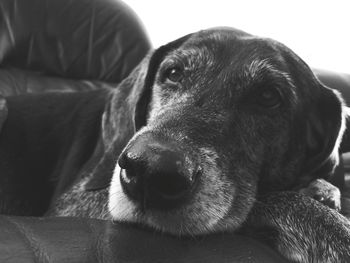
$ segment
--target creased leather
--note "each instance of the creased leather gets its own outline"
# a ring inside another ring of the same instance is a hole
[[[280,256],[264,245],[252,239],[238,235],[224,234],[219,234],[211,236],[181,239],[129,225],[100,220],[75,218],[40,218],[10,217],[0,216],[0,262],[14,263],[25,262],[41,262],[60,263],[64,262],[105,263],[121,263],[132,262],[152,263],[156,262],[183,263],[190,262],[207,263],[217,262],[224,263],[228,262],[232,263],[237,262],[245,263],[252,262],[268,263],[279,262],[285,262]]]
[[[150,48],[150,43],[141,23],[131,9],[119,0],[105,0],[101,1],[91,0],[1,0],[0,5],[0,67],[13,67],[38,71],[53,76],[78,79],[101,80],[111,82],[121,82],[128,74],[143,57]]]

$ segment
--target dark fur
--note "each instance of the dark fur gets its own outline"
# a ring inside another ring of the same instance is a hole
[[[343,115],[341,98],[319,82],[306,64],[289,49],[276,41],[256,37],[234,29],[223,28],[203,31],[181,38],[150,53],[136,69],[113,91],[104,90],[72,94],[25,95],[8,99],[9,116],[0,135],[1,212],[28,215],[42,215],[47,212],[52,215],[69,215],[108,218],[106,190],[113,175],[113,182],[118,184],[120,173],[114,172],[119,154],[147,136],[172,143],[192,163],[200,164],[204,170],[196,189],[183,206],[168,213],[160,211],[143,211],[122,192],[114,193],[113,183],[110,190],[110,211],[114,219],[137,222],[174,234],[196,235],[219,231],[236,231],[248,219],[249,224],[260,237],[276,233],[275,238],[269,243],[283,255],[298,262],[311,262],[320,255],[323,248],[319,242],[323,239],[330,252],[326,255],[331,259],[345,261],[350,257],[346,247],[350,235],[348,223],[338,214],[302,196],[273,194],[265,201],[264,196],[274,192],[301,188],[318,178],[330,179],[338,160],[337,149],[342,132]],[[278,89],[282,99],[279,107],[267,108],[261,105],[261,90],[270,87]],[[181,83],[171,83],[163,78],[165,70],[175,64],[187,67]],[[305,246],[290,242],[289,231],[290,227],[295,235],[303,234]],[[324,239],[322,231],[330,235],[337,232],[339,227],[339,245],[329,244],[330,240]],[[305,229],[311,229],[314,224],[322,227],[309,234]],[[118,206],[113,206],[114,194],[120,195]],[[310,209],[314,217],[305,214],[304,209]],[[310,223],[302,221],[311,217]],[[291,218],[287,223],[283,217]]]

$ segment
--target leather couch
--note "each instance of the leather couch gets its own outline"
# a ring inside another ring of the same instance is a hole
[[[96,89],[106,86],[113,87],[125,77],[150,49],[151,45],[142,25],[130,8],[123,3],[116,0],[0,0],[0,95],[7,96],[25,93],[36,93],[56,91],[67,92]],[[157,233],[135,226],[85,218],[35,218],[0,216],[0,262],[162,262],[283,262],[283,258],[263,244],[243,236],[228,234],[220,234],[192,239],[181,239]],[[316,71],[323,83],[342,91],[348,101],[350,101],[350,75]],[[6,120],[6,114],[1,114],[0,122]]]
[[[181,239],[153,232],[134,226],[93,219],[71,218],[33,218],[0,216],[0,262],[15,263],[23,262],[28,263],[44,262],[55,263],[76,262],[87,263],[153,263],[157,262],[180,263],[188,262],[209,263],[215,262],[220,263],[236,262],[245,263],[251,262],[270,263],[281,263],[285,262],[279,255],[261,243],[243,236],[223,234],[202,237]]]

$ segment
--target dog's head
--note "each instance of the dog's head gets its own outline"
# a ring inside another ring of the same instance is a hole
[[[114,172],[110,188],[109,207],[113,219],[144,224],[172,234],[201,234],[216,231],[236,230],[245,219],[258,195],[270,191],[290,189],[306,184],[316,177],[327,177],[332,171],[338,159],[337,149],[344,127],[344,116],[340,97],[334,91],[323,86],[315,77],[307,65],[287,47],[273,40],[250,35],[234,29],[220,28],[202,31],[184,37],[159,48],[147,56],[137,69],[123,82],[113,98],[112,109],[131,112],[132,121],[123,129],[134,129],[135,133],[121,153]],[[114,123],[104,137],[120,137],[120,118],[112,115],[108,119]],[[122,93],[132,94],[125,98]]]

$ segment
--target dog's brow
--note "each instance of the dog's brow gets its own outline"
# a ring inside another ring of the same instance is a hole
[[[279,90],[288,97],[288,99],[293,105],[297,105],[297,90],[295,82],[293,80],[291,75],[274,65],[270,58],[264,59],[255,59],[249,64],[244,67],[243,72],[244,70],[243,76],[245,79],[249,79],[252,81],[257,81],[259,82],[265,79],[275,80],[273,81],[278,84],[277,87],[281,87]],[[288,86],[290,88],[281,88]]]
[[[256,79],[260,78],[263,74],[269,73],[275,75],[273,76],[278,76],[285,80],[290,86],[295,87],[295,84],[290,75],[290,74],[282,70],[278,69],[271,63],[269,59],[254,59],[244,71],[245,76],[252,79]]]
[[[186,60],[189,65],[190,65],[195,61],[199,61],[202,63],[206,63],[206,64],[210,63],[214,60],[213,59],[210,52],[205,48],[193,47],[182,48],[176,50],[169,54],[168,59],[181,61]]]
[[[245,70],[246,75],[250,75],[247,77],[256,78],[260,75],[262,71],[266,71],[267,70],[269,71],[274,68],[273,67],[270,63],[268,59],[254,59],[249,65],[247,68],[246,72]]]
[[[195,56],[196,56],[201,53],[197,48],[188,48],[184,49],[180,48],[176,50],[175,50],[168,55],[168,59],[173,60],[173,59],[178,60],[182,60],[185,58],[189,58]]]

